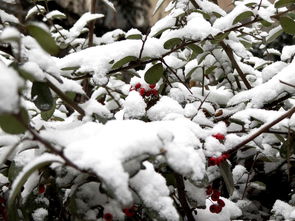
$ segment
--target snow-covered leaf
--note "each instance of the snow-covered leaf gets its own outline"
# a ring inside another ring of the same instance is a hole
[[[136,61],[137,59],[137,57],[133,56],[127,56],[123,58],[113,64],[112,69],[117,69],[128,63],[132,61]]]
[[[49,33],[39,26],[33,23],[30,24],[26,26],[29,34],[36,39],[40,46],[47,52],[52,55],[57,55],[59,51],[59,49],[55,41],[51,36],[50,33]]]
[[[164,48],[167,49],[171,49],[180,44],[182,41],[180,38],[173,38],[171,39],[170,39],[164,43]]]
[[[233,24],[235,24],[239,22],[243,22],[242,21],[249,18],[254,15],[252,11],[246,11],[240,14],[233,20]]]

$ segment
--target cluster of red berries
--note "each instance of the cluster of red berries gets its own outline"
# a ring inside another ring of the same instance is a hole
[[[137,210],[137,206],[133,205],[132,207],[128,208],[126,208],[122,210],[126,217],[131,217],[135,216]],[[112,221],[113,219],[113,217],[111,213],[106,213],[103,215],[103,219],[106,221]]]
[[[217,190],[212,188],[213,187],[209,186],[206,191],[207,195],[210,196],[211,196],[211,202],[213,203],[209,208],[210,212],[214,213],[218,213],[217,214],[221,212],[223,207],[225,206],[224,200],[220,199],[220,191]]]
[[[229,154],[225,153],[218,157],[210,157],[208,160],[208,166],[211,166],[218,165],[222,162],[228,159],[230,156]]]
[[[136,85],[135,83],[135,86],[130,88],[130,91],[134,90],[138,91],[141,96],[144,97],[154,96],[158,96],[158,90],[154,88],[157,86],[154,84],[149,84],[149,88],[148,90],[143,87],[142,87],[141,83],[137,83]]]

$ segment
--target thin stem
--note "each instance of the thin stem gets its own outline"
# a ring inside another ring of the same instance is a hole
[[[88,47],[92,47],[93,45],[93,40],[94,30],[95,24],[95,20],[93,20],[89,22],[89,27],[88,42]],[[91,0],[91,4],[90,11],[91,14],[94,14],[96,10],[96,0]]]
[[[226,45],[222,40],[220,43],[220,44],[229,58],[233,66],[237,71],[240,77],[244,83],[247,88],[247,89],[251,89],[252,88],[250,84],[245,76],[245,74],[243,72],[235,59],[233,51],[230,46]]]
[[[52,83],[51,81],[47,80],[48,85],[50,88],[51,89],[66,103],[75,110],[83,116],[85,115],[85,111],[68,97],[68,96]]]
[[[246,193],[246,191],[248,187],[250,179],[250,176],[252,172],[257,159],[259,153],[256,153],[253,159],[253,161],[247,177],[247,179],[244,191],[243,192],[242,198],[241,199],[243,200]]]
[[[167,68],[168,69],[173,73],[176,77],[187,89],[191,94],[193,94],[189,87],[188,87],[184,81],[182,81],[182,80],[172,68],[166,63],[164,59],[162,59],[162,61],[165,65]]]

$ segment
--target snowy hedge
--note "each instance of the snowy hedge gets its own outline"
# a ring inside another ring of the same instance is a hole
[[[0,9],[0,216],[4,220],[154,220],[223,221],[237,219],[251,220],[284,219],[295,220],[294,170],[295,136],[294,103],[292,99],[295,91],[295,46],[282,43],[283,37],[293,38],[295,31],[295,0],[278,0],[272,3],[266,0],[250,0],[234,1],[232,10],[227,12],[209,0],[171,0],[166,10],[168,14],[160,20],[146,34],[134,28],[128,31],[115,30],[98,37],[93,32],[94,20],[104,18],[102,14],[86,12],[70,29],[63,28],[57,20],[66,19],[66,15],[59,11],[48,11],[48,0],[32,1],[32,7],[27,13],[24,24],[15,16]],[[103,3],[115,10],[111,1],[104,0]],[[165,0],[159,0],[155,13]]]

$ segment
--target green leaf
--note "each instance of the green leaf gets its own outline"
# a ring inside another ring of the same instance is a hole
[[[291,4],[295,3],[295,0],[280,0],[276,2],[274,6],[276,7],[274,8],[279,8],[287,6]]]
[[[173,38],[171,39],[170,39],[164,43],[164,48],[167,49],[171,49],[175,47],[175,46],[180,44],[182,41],[180,38]]]
[[[131,34],[133,35],[129,35],[125,38],[128,39],[137,39],[141,40],[142,39],[142,35],[140,34]]]
[[[73,66],[71,67],[65,67],[60,70],[64,71],[74,71],[80,68],[80,66]]]
[[[221,176],[222,176],[226,186],[227,190],[229,194],[229,195],[233,195],[232,194],[234,190],[234,185],[233,176],[230,167],[229,163],[225,160],[226,161],[223,161],[218,165],[220,169]]]
[[[211,16],[207,13],[206,13],[203,11],[199,9],[194,9],[193,12],[195,12],[199,13],[203,15],[204,19],[209,20]]]
[[[285,32],[289,34],[294,35],[295,33],[295,24],[294,20],[288,17],[281,17],[279,20],[280,23],[284,31]]]
[[[31,91],[31,98],[32,98],[34,103],[39,110],[44,111],[48,111],[52,108],[54,104],[54,100],[52,96],[51,92],[46,82],[33,82],[33,85]]]
[[[227,33],[221,33],[215,36],[213,42],[213,43],[217,44],[215,43],[218,43],[228,37],[229,33],[230,32],[225,32]]]
[[[19,113],[20,114],[1,114],[0,117],[0,126],[4,132],[11,134],[20,134],[25,132],[26,130],[25,126],[21,123],[19,119],[23,119],[22,120],[24,124],[28,124],[29,120],[29,116],[26,109],[22,108],[21,109]]]
[[[242,40],[240,40],[240,41],[246,49],[250,49],[252,47],[252,43],[248,41]]]
[[[122,59],[118,61],[113,64],[112,69],[117,69],[128,63],[132,61],[136,61],[137,59],[137,57],[133,56],[128,56],[126,57],[125,57]]]
[[[188,45],[187,47],[191,49],[193,51],[189,59],[190,60],[194,59],[194,57],[195,59],[197,55],[203,53],[203,49],[195,44],[191,43],[193,44]]]
[[[31,162],[26,166],[22,170],[14,181],[12,187],[9,197],[8,202],[8,213],[11,214],[17,212],[13,210],[14,207],[14,203],[17,196],[20,192],[23,186],[32,173],[39,169],[40,169],[50,164],[55,162],[62,163],[62,162],[57,156],[50,154],[45,154]]]
[[[213,66],[209,67],[207,70],[206,68],[205,75],[208,75],[212,73],[217,67],[218,66]]]
[[[261,20],[260,23],[265,27],[269,27],[273,24],[264,20]]]
[[[57,55],[59,51],[59,49],[55,41],[51,36],[50,33],[49,33],[40,27],[34,24],[31,24],[27,25],[27,30],[29,34],[30,35],[34,38],[36,39],[36,40],[43,49],[47,52],[52,55]]]
[[[193,68],[186,74],[186,78],[187,80],[190,76],[191,78],[191,76],[197,69],[198,68],[200,67],[198,66],[197,66]]]
[[[272,30],[276,30],[276,31],[274,31],[271,35],[267,37],[266,42],[268,44],[275,40],[277,38],[283,33],[283,29],[280,28],[278,29],[277,30],[276,29],[272,29]]]
[[[54,104],[53,104],[51,109],[47,111],[42,111],[41,114],[41,118],[46,121],[48,121],[53,115],[55,111],[56,106],[56,102],[54,100]]]
[[[249,11],[246,11],[240,14],[234,19],[233,24],[235,24],[244,20],[251,17],[252,16],[254,16],[253,12]]]
[[[21,77],[25,79],[26,80],[30,80],[28,81],[34,82],[36,80],[33,74],[25,70],[20,67],[20,68],[17,69],[17,70]]]
[[[162,77],[163,75],[164,69],[161,63],[158,63],[147,70],[144,77],[145,81],[150,84],[154,84],[158,82]]]

